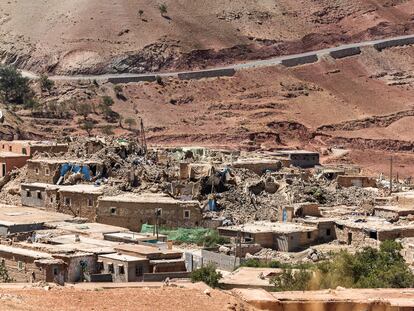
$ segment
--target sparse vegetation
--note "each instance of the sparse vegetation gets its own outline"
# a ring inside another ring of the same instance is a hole
[[[166,4],[164,3],[162,3],[158,5],[158,8],[160,12],[161,16],[165,17],[165,16],[168,12],[168,8]]]
[[[137,123],[135,119],[130,117],[128,119],[127,117],[124,121],[127,125],[129,130],[133,129],[131,128],[137,125]]]
[[[88,103],[80,103],[76,108],[76,112],[77,110],[78,115],[80,115],[84,117],[84,119],[85,121],[90,113],[91,115],[92,110],[92,106]]]
[[[54,86],[55,85],[54,81],[50,80],[47,75],[42,74],[39,79],[40,85],[42,91],[48,91],[50,92]]]
[[[274,285],[276,291],[299,291],[297,290],[303,291],[309,289],[311,278],[312,280],[312,272],[302,268],[297,270],[288,269],[284,269],[282,273],[274,277],[269,282]]]
[[[106,125],[101,128],[102,135],[103,134],[109,136],[114,135],[114,130],[113,126],[109,125]]]
[[[141,8],[138,12],[138,14],[140,18],[141,20],[142,18],[142,17],[144,13],[144,12]]]
[[[10,277],[7,269],[5,265],[5,263],[4,261],[0,263],[0,282],[3,283],[9,283],[14,281],[12,277]]]
[[[219,281],[222,277],[221,273],[216,271],[216,267],[212,264],[208,264],[208,265],[196,270],[191,273],[191,278],[192,282],[203,282],[213,288],[219,287]]]

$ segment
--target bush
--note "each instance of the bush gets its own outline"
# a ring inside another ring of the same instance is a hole
[[[168,10],[168,8],[166,4],[164,3],[160,4],[159,4],[158,8],[161,14],[161,16],[165,16],[163,15],[167,14]]]
[[[191,273],[191,281],[194,282],[203,282],[213,288],[219,287],[219,281],[222,277],[221,273],[216,271],[216,267],[212,264],[208,264],[208,265],[196,270]]]
[[[44,91],[50,91],[54,86],[54,81],[50,80],[47,75],[43,75],[43,73],[40,77],[39,82],[40,82],[40,86],[43,92]]]
[[[303,291],[309,289],[310,280],[312,279],[312,272],[309,271],[302,268],[298,270],[287,269],[283,270],[281,274],[274,277],[269,282],[274,285],[274,291]]]
[[[7,67],[0,67],[0,94],[6,104],[25,104],[29,101],[33,99],[34,95],[29,85],[29,79],[23,77],[14,67]]]

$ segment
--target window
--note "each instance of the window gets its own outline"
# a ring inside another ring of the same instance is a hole
[[[184,219],[190,219],[190,210],[184,210]]]
[[[54,267],[53,270],[53,274],[54,276],[58,275],[59,271],[58,267]]]
[[[310,239],[311,239],[311,232],[307,232],[307,238]]]
[[[42,193],[39,191],[37,191],[37,199],[42,199]]]
[[[331,235],[331,229],[326,229],[326,235],[329,236]]]
[[[35,171],[36,175],[39,175],[39,168],[36,168]]]
[[[53,197],[50,197],[50,203],[53,203],[54,201]]]
[[[143,274],[143,267],[141,265],[137,265],[135,268],[136,276],[142,276]]]
[[[118,266],[119,274],[125,274],[124,267],[123,265],[120,265]]]
[[[69,197],[65,197],[64,200],[64,204],[67,206],[71,206],[71,199]]]
[[[22,261],[18,261],[17,263],[17,267],[19,271],[23,270],[24,268],[24,263]]]
[[[156,208],[155,211],[155,216],[161,217],[162,215],[162,208]]]
[[[110,210],[110,214],[112,215],[116,215],[117,213],[117,208],[113,207],[111,207]]]
[[[109,273],[113,273],[114,271],[114,267],[112,263],[108,263],[108,271]]]
[[[26,190],[26,197],[31,197],[31,191],[30,190]]]
[[[373,239],[377,240],[377,231],[370,231],[369,233],[369,237]]]
[[[88,198],[87,201],[87,206],[89,207],[93,207],[94,206],[93,202],[94,203],[92,198]]]
[[[12,152],[12,146],[9,146],[9,152]]]
[[[22,148],[22,154],[25,155],[27,154],[27,152],[26,148]]]
[[[7,171],[6,170],[6,164],[4,163],[2,163],[2,177],[6,176]]]
[[[45,168],[45,175],[48,176],[50,175],[50,171],[49,168]]]

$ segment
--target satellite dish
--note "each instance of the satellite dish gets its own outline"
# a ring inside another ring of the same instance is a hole
[[[0,109],[0,123],[3,123],[4,121],[4,115],[2,111]]]

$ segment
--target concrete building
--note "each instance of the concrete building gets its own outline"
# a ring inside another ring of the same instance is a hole
[[[59,186],[49,184],[41,183],[21,183],[21,201],[23,206],[32,207],[44,208],[52,210],[55,210],[54,205],[56,205]]]
[[[100,255],[98,257],[98,262],[100,266],[100,272],[104,274],[111,274],[113,282],[133,282],[142,281],[145,273],[149,273],[149,260],[143,257],[139,257],[116,253]]]
[[[414,237],[414,224],[400,225],[393,224],[382,218],[374,217],[365,217],[349,216],[348,218],[336,220],[336,224],[335,233],[337,238],[340,242],[348,244],[360,243],[364,242],[373,244],[377,241],[393,240],[399,238]]]
[[[316,226],[311,226],[293,223],[274,223],[261,221],[236,226],[220,227],[218,229],[220,235],[226,237],[240,239],[244,242],[256,243],[264,247],[286,252],[299,250],[307,247],[317,242],[319,237],[319,231]]]
[[[319,164],[319,153],[310,151],[302,150],[279,150],[271,154],[275,155],[289,159],[292,166],[294,166],[302,168],[310,168],[314,167]]]
[[[281,169],[283,165],[281,161],[282,160],[275,159],[271,159],[253,158],[249,159],[245,158],[247,159],[240,159],[232,164],[232,167],[237,168],[244,168],[254,172],[255,173],[261,176],[264,172],[269,171],[277,171]]]
[[[2,151],[0,153],[0,177],[3,177],[15,169],[17,169],[23,167],[26,163],[29,158],[29,156],[16,153],[12,152]]]
[[[44,141],[24,140],[20,140],[6,141],[2,140],[0,143],[0,151],[5,152],[3,151],[11,152],[23,155],[27,155],[31,157],[36,153],[46,152],[49,153],[66,153],[68,150],[68,144],[57,143],[53,141]]]
[[[171,228],[184,227],[196,227],[201,225],[202,217],[200,206],[198,201],[180,201],[165,195],[148,193],[148,194],[137,195],[129,194],[99,198],[97,213],[97,222],[118,226],[122,226],[134,231],[140,231],[142,224],[156,224],[156,212],[158,215],[158,224]]]

